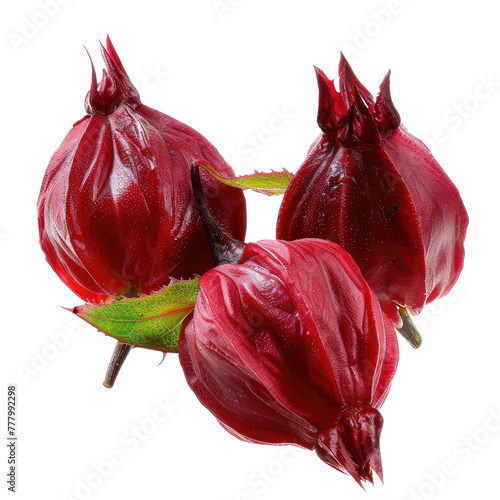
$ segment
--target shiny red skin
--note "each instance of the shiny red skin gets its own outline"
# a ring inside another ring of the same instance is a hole
[[[87,116],[75,124],[51,159],[42,184],[38,204],[40,242],[48,262],[66,285],[86,302],[99,302],[110,296],[125,294],[152,293],[168,283],[170,278],[189,278],[196,274],[202,274],[214,265],[203,227],[194,203],[189,172],[192,161],[203,160],[214,166],[221,175],[230,176],[235,174],[215,148],[198,132],[171,117],[142,104],[108,38],[107,50],[102,49],[106,67],[101,83],[97,86],[94,70],[91,89],[86,100]],[[217,222],[227,233],[238,239],[244,239],[246,228],[246,210],[244,197],[241,191],[222,184],[203,172],[202,179],[209,208]]]
[[[320,98],[318,122],[323,132],[313,145],[286,192],[279,213],[276,238],[287,240],[313,237],[335,241],[350,253],[379,298],[385,311],[396,325],[401,325],[397,305],[405,307],[413,314],[418,314],[427,303],[448,293],[458,279],[464,260],[464,246],[468,217],[458,190],[423,143],[409,133],[400,123],[400,117],[391,100],[388,74],[382,84],[376,102],[357,79],[346,61],[342,57],[339,71],[340,93],[335,88],[333,82],[317,69]]]
[[[372,470],[382,477],[379,446],[382,418],[378,410],[385,398],[396,369],[399,355],[395,331],[390,321],[382,312],[378,301],[350,256],[335,243],[314,239],[306,239],[293,242],[265,241],[247,244],[240,264],[224,264],[209,271],[201,279],[201,288],[192,319],[184,324],[179,343],[179,355],[188,383],[199,399],[229,432],[245,441],[267,444],[292,444],[316,451],[326,463],[353,476],[359,482],[372,479]]]

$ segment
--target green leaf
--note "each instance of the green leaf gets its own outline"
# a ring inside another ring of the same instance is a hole
[[[148,296],[144,295],[136,298],[127,298],[121,297],[113,299],[103,304],[87,304],[76,307],[72,310],[75,314],[108,335],[122,342],[145,348],[168,352],[178,352],[178,341],[183,321],[194,308],[197,296],[200,288],[198,278],[187,281],[179,281],[175,280],[158,292]]]
[[[210,164],[201,161],[196,164],[202,167],[215,178],[221,182],[230,186],[245,190],[248,189],[267,195],[283,195],[292,180],[293,175],[285,169],[279,172],[272,171],[267,173],[263,172],[255,172],[254,174],[237,177],[226,177],[219,175]]]

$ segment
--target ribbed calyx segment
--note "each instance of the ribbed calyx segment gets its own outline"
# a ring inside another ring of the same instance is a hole
[[[334,81],[329,79],[321,69],[315,68],[319,89],[318,124],[323,132],[332,139],[339,140],[345,147],[352,147],[364,144],[378,145],[382,134],[386,134],[397,129],[400,124],[400,117],[392,101],[390,90],[390,71],[385,77],[380,87],[380,91],[375,101],[371,94],[359,81],[345,57],[341,54],[339,69],[339,92],[335,86]]]
[[[114,111],[121,103],[125,103],[133,107],[141,103],[139,94],[137,90],[130,80],[112,43],[108,35],[106,42],[106,49],[101,43],[101,53],[105,63],[105,67],[101,81],[97,83],[95,68],[91,59],[92,76],[91,83],[91,87],[85,99],[85,109],[88,114],[100,113],[101,114],[108,114]]]
[[[370,407],[356,408],[351,406],[343,411],[334,426],[320,432],[318,436],[318,442],[315,449],[321,459],[335,468],[350,475],[362,486],[362,481],[367,481],[373,484],[373,472],[375,472],[383,482],[383,474],[380,447],[380,437],[383,425],[383,418],[377,409]]]

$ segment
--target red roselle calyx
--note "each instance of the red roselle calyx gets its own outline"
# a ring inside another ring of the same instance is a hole
[[[392,323],[382,312],[378,301],[350,256],[334,242],[306,239],[293,242],[263,241],[246,245],[239,264],[225,263],[201,276],[200,289],[192,319],[184,323],[179,342],[180,360],[189,384],[199,399],[229,432],[246,441],[264,444],[292,444],[316,451],[322,460],[336,469],[349,474],[359,483],[365,480],[372,481],[372,470],[382,477],[379,441],[383,420],[378,410],[386,397],[398,363],[398,348]]]
[[[358,80],[342,55],[339,70],[339,92],[321,70],[316,69],[319,88],[318,123],[322,131],[285,193],[278,219],[277,237],[286,240],[314,237],[335,241],[350,253],[380,300],[383,309],[397,326],[410,321],[405,309],[417,315],[427,303],[448,293],[458,278],[464,259],[464,240],[469,219],[457,189],[422,142],[410,134],[400,123],[400,117],[391,99],[388,73],[382,83],[376,100]]]
[[[49,263],[60,277],[79,297],[88,302],[102,301],[110,296],[148,294],[168,283],[169,278],[188,278],[206,271],[213,265],[210,251],[200,219],[195,208],[190,179],[191,161],[207,158],[221,172],[234,173],[212,145],[193,129],[168,116],[143,105],[108,37],[107,49],[101,48],[106,67],[101,82],[97,84],[93,65],[91,88],[86,99],[87,116],[76,123],[50,161],[43,182],[38,202],[40,241]],[[214,217],[224,230],[237,238],[244,238],[246,223],[245,201],[242,192],[221,184],[202,172],[206,192],[212,195],[206,200]]]
[[[44,178],[38,202],[38,220],[41,246],[50,265],[67,286],[86,302],[100,302],[111,296],[149,294],[168,284],[170,277],[181,279],[204,273],[214,265],[201,221],[195,207],[190,180],[190,166],[193,160],[207,160],[223,175],[234,175],[233,171],[213,146],[200,134],[186,125],[141,103],[139,96],[108,37],[106,48],[101,48],[106,68],[98,85],[92,64],[92,84],[85,102],[87,115],[75,124],[51,159]],[[243,194],[238,190],[219,183],[208,174],[202,173],[203,184],[210,195],[206,202],[218,224],[233,237],[244,239],[246,227],[246,208]]]

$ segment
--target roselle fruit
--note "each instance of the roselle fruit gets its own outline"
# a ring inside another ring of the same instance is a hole
[[[388,72],[382,83],[376,100],[358,80],[342,55],[339,70],[339,91],[320,69],[316,69],[319,91],[318,123],[322,133],[311,147],[307,156],[285,193],[278,217],[277,238],[287,240],[315,237],[334,241],[343,247],[354,259],[381,302],[384,311],[398,327],[409,318],[408,313],[418,314],[426,304],[448,293],[458,278],[463,266],[464,246],[468,217],[457,189],[424,144],[405,129],[391,98]]]
[[[376,297],[364,279],[358,267],[349,254],[333,242],[316,239],[305,239],[292,242],[262,241],[246,245],[226,239],[218,232],[215,237],[221,264],[201,276],[199,293],[192,318],[185,322],[179,340],[180,361],[189,385],[198,398],[230,433],[245,441],[264,444],[293,444],[315,451],[323,461],[342,472],[350,474],[357,482],[372,481],[372,470],[383,478],[379,443],[383,420],[378,410],[386,397],[396,369],[399,355],[395,331],[390,320],[383,313]]]
[[[111,296],[149,294],[167,284],[170,278],[187,278],[203,273],[214,265],[204,230],[194,203],[190,180],[191,161],[207,159],[219,173],[234,175],[233,171],[214,147],[198,132],[169,116],[142,104],[108,36],[106,48],[101,49],[106,68],[98,85],[92,64],[92,83],[85,102],[86,116],[75,124],[51,159],[44,178],[38,201],[38,214],[40,243],[49,264],[68,287],[86,302],[100,302]],[[244,197],[240,191],[220,183],[204,172],[202,180],[208,194],[207,203],[217,223],[232,236],[243,239],[246,231],[246,213]]]
[[[201,221],[195,208],[190,180],[190,163],[195,160],[208,160],[221,175],[234,175],[233,171],[214,147],[198,132],[169,116],[142,104],[108,36],[102,55],[106,68],[98,85],[93,64],[91,86],[85,101],[86,116],[76,123],[52,157],[43,180],[38,202],[38,215],[40,243],[49,264],[68,287],[86,302],[100,302],[110,297],[121,295],[131,297],[156,291],[169,282],[170,278],[189,278],[196,274],[202,274],[214,265]],[[238,190],[219,183],[210,175],[204,173],[203,182],[209,195],[207,202],[218,224],[235,238],[244,238],[246,227],[246,208],[243,194]],[[119,343],[112,358],[104,384],[110,388],[131,346]]]

